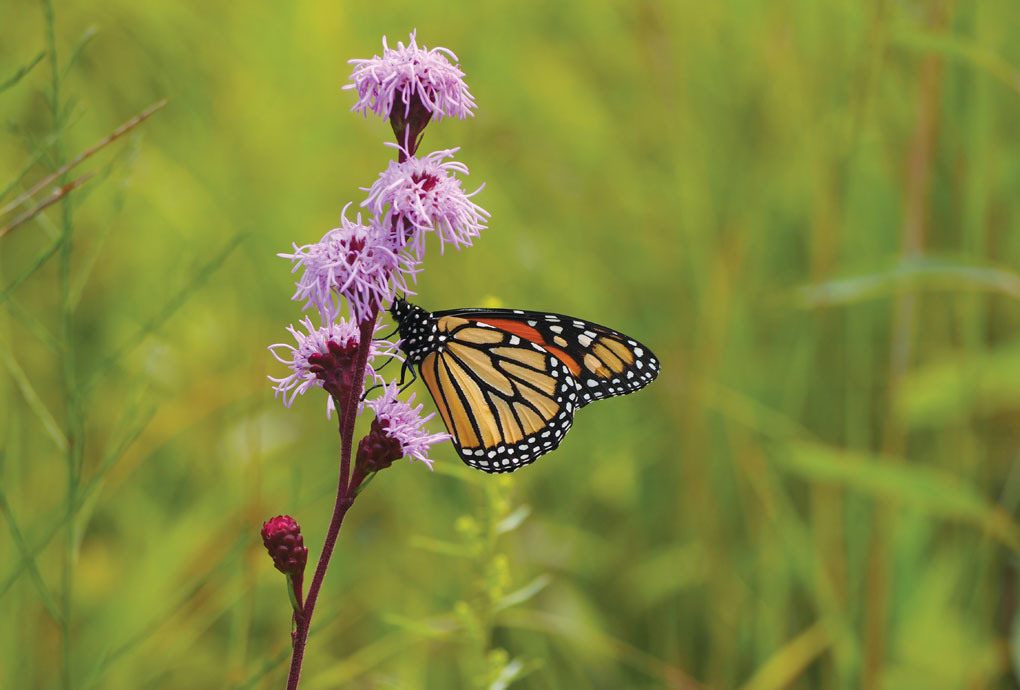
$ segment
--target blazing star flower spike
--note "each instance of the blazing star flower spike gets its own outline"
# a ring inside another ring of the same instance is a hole
[[[290,375],[280,378],[268,377],[274,384],[275,395],[282,395],[284,406],[290,407],[297,395],[301,395],[313,387],[325,388],[330,394],[327,403],[327,418],[336,410],[334,398],[343,398],[354,382],[352,372],[360,338],[359,330],[356,325],[343,319],[317,329],[313,325],[309,317],[300,322],[307,334],[290,325],[287,330],[294,336],[297,346],[284,343],[273,344],[268,348],[276,359],[291,369]],[[382,381],[372,365],[374,357],[380,356],[400,358],[394,343],[376,338],[372,343],[364,375],[366,379],[376,383]],[[381,330],[384,326],[377,324],[375,331]]]
[[[464,191],[456,173],[469,174],[468,169],[463,163],[451,160],[459,148],[433,152],[422,158],[407,155],[405,150],[402,162],[391,161],[388,167],[367,191],[369,196],[361,204],[378,216],[388,206],[381,225],[390,231],[391,248],[398,252],[406,245],[410,245],[419,261],[423,258],[425,249],[425,233],[432,230],[439,237],[441,250],[448,242],[458,249],[462,246],[469,246],[485,227],[489,213],[471,200],[485,185],[470,193]]]
[[[318,243],[303,246],[293,245],[293,254],[277,254],[294,262],[292,273],[304,268],[293,299],[306,301],[305,308],[314,307],[319,311],[323,321],[328,322],[338,317],[342,307],[341,298],[348,302],[353,317],[358,324],[370,318],[373,312],[392,300],[395,291],[408,292],[406,277],[413,277],[419,269],[412,257],[393,252],[376,217],[367,225],[362,224],[360,213],[356,222],[348,221],[345,206],[341,221],[341,227],[329,230]]]
[[[422,428],[435,415],[422,416],[423,405],[412,407],[415,395],[411,395],[406,403],[398,398],[400,390],[398,384],[394,382],[384,386],[382,395],[365,403],[376,414],[370,433],[359,445],[358,462],[370,472],[387,466],[397,459],[407,456],[409,461],[418,460],[432,468],[432,461],[428,456],[428,450],[431,445],[450,439],[450,435],[445,433],[431,434]]]
[[[443,48],[427,49],[416,44],[416,32],[411,32],[408,46],[398,41],[396,50],[389,48],[385,36],[383,40],[383,55],[367,59],[355,59],[348,61],[355,66],[350,77],[352,82],[342,88],[358,90],[359,99],[351,110],[366,115],[369,109],[385,119],[396,115],[404,120],[411,118],[413,108],[420,103],[433,119],[438,120],[445,116],[463,119],[472,114],[475,103],[464,80],[464,74],[457,64],[458,58],[453,52]],[[395,107],[399,95],[399,105]]]

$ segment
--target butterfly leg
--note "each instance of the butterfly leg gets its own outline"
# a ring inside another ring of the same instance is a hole
[[[400,387],[400,392],[404,391],[414,383],[418,377],[412,365],[404,361],[402,367],[399,381],[397,382]],[[361,397],[361,402],[367,398],[368,394],[377,389],[383,387],[384,384],[377,383],[365,390]],[[391,357],[388,361],[375,370],[377,373],[391,361],[397,358]],[[407,370],[411,372],[412,376],[411,380],[405,384],[406,374]]]
[[[377,368],[375,368],[375,372],[378,373],[382,371],[382,369],[386,367],[389,363],[395,359],[397,358],[391,355],[387,358],[386,362],[385,362]]]
[[[399,332],[399,325],[394,328],[394,330],[389,333],[379,337],[380,338],[374,338],[374,340],[387,340],[395,335]]]
[[[401,374],[398,383],[401,392],[402,392],[412,385],[417,379],[417,373],[416,373],[413,365],[406,361],[404,361],[401,370]],[[406,373],[409,369],[412,375],[411,381],[404,383]]]

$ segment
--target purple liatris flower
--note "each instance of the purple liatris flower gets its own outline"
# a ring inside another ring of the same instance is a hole
[[[299,524],[289,515],[279,515],[263,523],[261,534],[263,542],[277,569],[284,574],[301,576],[306,566],[307,556],[307,549],[303,544],[303,539]]]
[[[389,247],[385,234],[374,217],[367,226],[362,224],[360,213],[355,223],[346,219],[346,206],[341,219],[341,227],[329,230],[318,243],[303,246],[293,245],[294,253],[277,255],[294,261],[293,271],[303,268],[293,299],[306,301],[305,308],[312,306],[318,309],[325,323],[338,317],[341,307],[340,297],[347,299],[352,315],[357,324],[367,320],[383,305],[391,300],[395,290],[407,292],[406,276],[414,276],[418,269],[416,263],[411,257],[398,254]]]
[[[292,325],[287,329],[295,338],[296,346],[284,343],[273,344],[268,348],[276,359],[290,368],[291,372],[288,376],[279,378],[269,377],[275,384],[274,389],[277,395],[282,395],[285,406],[289,407],[298,394],[303,394],[312,386],[326,389],[330,394],[327,404],[327,417],[335,410],[335,398],[343,399],[354,382],[354,363],[360,339],[359,329],[356,325],[343,319],[317,329],[313,325],[310,318],[306,317],[300,323],[308,333],[300,331]],[[368,379],[375,381],[380,380],[372,365],[375,356],[398,356],[394,343],[376,338],[372,343],[364,375]],[[379,323],[374,330],[379,331],[383,326]]]
[[[454,53],[444,48],[427,49],[416,44],[416,32],[411,32],[408,46],[398,41],[396,50],[389,48],[385,36],[383,40],[383,55],[367,59],[355,59],[348,61],[355,66],[350,78],[353,83],[345,85],[343,89],[357,89],[359,100],[351,110],[366,114],[370,110],[387,119],[395,110],[394,105],[399,95],[400,115],[406,120],[417,100],[437,121],[445,116],[463,118],[470,115],[475,103],[463,79],[465,75],[456,64],[458,59]]]
[[[357,464],[369,473],[386,467],[399,458],[406,456],[412,461],[416,459],[431,467],[433,461],[427,457],[429,446],[450,439],[450,435],[445,433],[431,434],[422,428],[435,415],[422,416],[423,405],[412,407],[414,393],[406,403],[398,398],[399,388],[395,382],[383,387],[383,395],[365,403],[376,413],[370,432],[358,445]]]
[[[448,242],[455,247],[469,246],[485,227],[488,212],[470,200],[483,186],[468,194],[464,191],[455,173],[470,174],[465,164],[451,160],[459,148],[433,152],[422,158],[403,156],[402,162],[392,161],[368,191],[368,198],[361,204],[377,215],[382,215],[384,208],[388,206],[381,224],[390,234],[391,246],[396,252],[409,244],[420,261],[423,257],[425,232],[432,231],[440,238],[441,248]]]

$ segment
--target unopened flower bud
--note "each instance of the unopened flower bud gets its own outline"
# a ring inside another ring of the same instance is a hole
[[[274,561],[274,565],[281,573],[298,576],[302,575],[306,565],[307,557],[307,549],[303,544],[303,539],[298,523],[291,517],[287,515],[281,515],[264,522],[261,533],[264,545]]]
[[[338,343],[332,340],[326,343],[327,352],[312,354],[308,358],[309,371],[314,374],[322,383],[324,388],[335,398],[344,398],[354,382],[355,376],[355,362],[358,350],[358,344],[355,339],[344,343]]]
[[[369,432],[359,443],[356,459],[357,466],[361,468],[367,473],[376,472],[389,466],[404,455],[403,447],[399,439],[395,438],[387,433],[388,421],[377,417],[373,421]]]

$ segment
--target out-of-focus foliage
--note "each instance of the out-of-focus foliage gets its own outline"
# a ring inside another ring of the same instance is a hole
[[[459,253],[431,250],[416,300],[431,310],[491,302],[577,314],[635,334],[663,360],[661,380],[636,395],[587,407],[561,450],[502,482],[462,467],[450,447],[437,453],[441,471],[399,465],[377,477],[346,521],[317,612],[301,687],[426,688],[1015,688],[1020,419],[1020,6],[1015,2],[645,2],[252,3],[22,2],[0,3],[0,207],[162,97],[169,105],[68,174],[98,174],[0,241],[0,688],[280,688],[289,654],[289,605],[284,584],[257,539],[262,519],[286,511],[299,519],[314,558],[332,506],[338,448],[322,395],[306,395],[289,411],[273,398],[265,375],[280,372],[265,349],[299,318],[288,265],[274,254],[319,238],[387,163],[388,124],[348,114],[347,59],[379,53],[381,35],[455,50],[480,107],[475,118],[430,126],[422,151],[458,145],[493,222],[474,249]],[[46,197],[0,217],[0,228]]]

